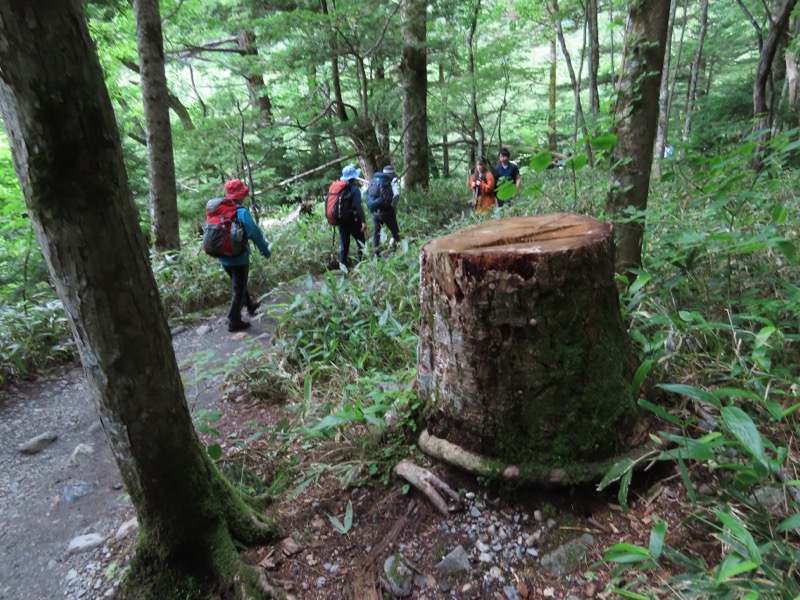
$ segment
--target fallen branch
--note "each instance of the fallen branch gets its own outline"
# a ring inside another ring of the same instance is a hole
[[[460,500],[458,493],[453,490],[441,479],[426,469],[422,468],[407,460],[401,460],[394,468],[394,473],[407,481],[426,496],[430,501],[444,516],[448,516],[450,511],[445,500],[439,493],[440,490],[453,501],[459,504]]]

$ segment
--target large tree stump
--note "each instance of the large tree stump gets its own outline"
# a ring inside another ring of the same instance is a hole
[[[495,462],[498,476],[507,464],[519,465],[521,478],[530,482],[559,468],[565,473],[565,480],[578,481],[597,476],[582,469],[582,464],[597,463],[629,448],[638,413],[630,385],[632,366],[614,279],[614,249],[611,225],[586,216],[560,214],[492,220],[428,242],[421,250],[421,319],[418,355],[418,390],[427,407],[428,432]]]

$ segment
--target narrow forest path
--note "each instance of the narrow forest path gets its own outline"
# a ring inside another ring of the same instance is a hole
[[[397,479],[383,474],[405,450],[384,438],[366,452],[361,438],[343,430],[343,434],[312,442],[297,432],[276,449],[264,435],[247,448],[264,478],[274,457],[290,458],[295,470],[285,477],[318,473],[300,494],[283,493],[270,512],[288,536],[277,546],[249,549],[246,559],[265,568],[269,578],[293,600],[351,599],[374,600],[389,596],[423,600],[466,599],[519,600],[538,598],[573,600],[602,597],[611,569],[591,565],[601,557],[604,546],[622,539],[646,547],[654,513],[671,524],[668,540],[682,547],[693,536],[681,522],[685,515],[682,486],[676,476],[651,473],[650,482],[638,482],[635,506],[626,514],[609,508],[606,497],[585,486],[544,490],[499,488],[450,468],[426,464],[462,494],[462,503],[446,517]],[[124,489],[79,365],[65,365],[29,381],[20,381],[0,392],[0,557],[0,600],[112,599],[135,537],[134,511]],[[276,322],[262,313],[248,331],[228,333],[221,315],[173,329],[173,341],[191,411],[220,410],[224,416],[213,425],[219,434],[201,439],[222,443],[224,456],[237,458],[235,442],[260,427],[274,427],[285,419],[293,429],[303,423],[293,401],[266,403],[227,396],[226,375],[235,370],[249,351],[269,348]],[[41,435],[46,438],[34,453],[24,454],[19,449]],[[337,473],[352,472],[358,485],[342,486]],[[386,464],[378,467],[375,450],[387,452]],[[267,302],[285,301],[285,292]]]
[[[129,544],[135,535],[123,527],[134,515],[79,364],[61,366],[30,380],[20,380],[0,392],[0,555],[4,558],[0,574],[0,600],[48,600],[56,598],[103,598],[113,594],[119,566],[114,562],[120,546]],[[173,344],[183,376],[189,408],[212,408],[219,405],[226,364],[254,344],[266,345],[270,342],[273,322],[262,315],[247,332],[227,333],[224,318],[215,317],[173,329]],[[20,451],[22,446],[40,436],[46,438],[34,446],[32,455]]]

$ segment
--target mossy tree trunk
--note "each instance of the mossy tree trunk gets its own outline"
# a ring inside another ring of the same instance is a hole
[[[104,428],[140,523],[138,546],[127,588],[129,597],[148,598],[202,597],[210,593],[244,592],[247,583],[256,585],[259,575],[241,563],[234,543],[252,544],[271,540],[275,532],[271,524],[259,519],[212,464],[194,431],[171,342],[168,326],[148,259],[148,252],[128,186],[119,136],[101,71],[78,0],[41,0],[0,3],[0,76],[0,107],[12,148],[16,168],[33,225],[70,323]],[[266,584],[255,586],[256,594],[266,595]]]
[[[637,421],[637,409],[630,385],[632,367],[613,274],[613,238],[611,225],[583,216],[560,214],[545,216],[497,219],[436,239],[421,248],[421,319],[418,358],[418,390],[428,406],[427,427],[431,434],[502,463],[519,465],[526,479],[532,479],[524,470],[546,470],[604,459],[628,447],[628,437]]]

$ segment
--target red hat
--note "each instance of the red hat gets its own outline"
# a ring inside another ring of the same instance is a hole
[[[249,194],[249,188],[238,179],[234,179],[227,182],[224,187],[227,197],[234,200],[239,201],[243,200]]]

